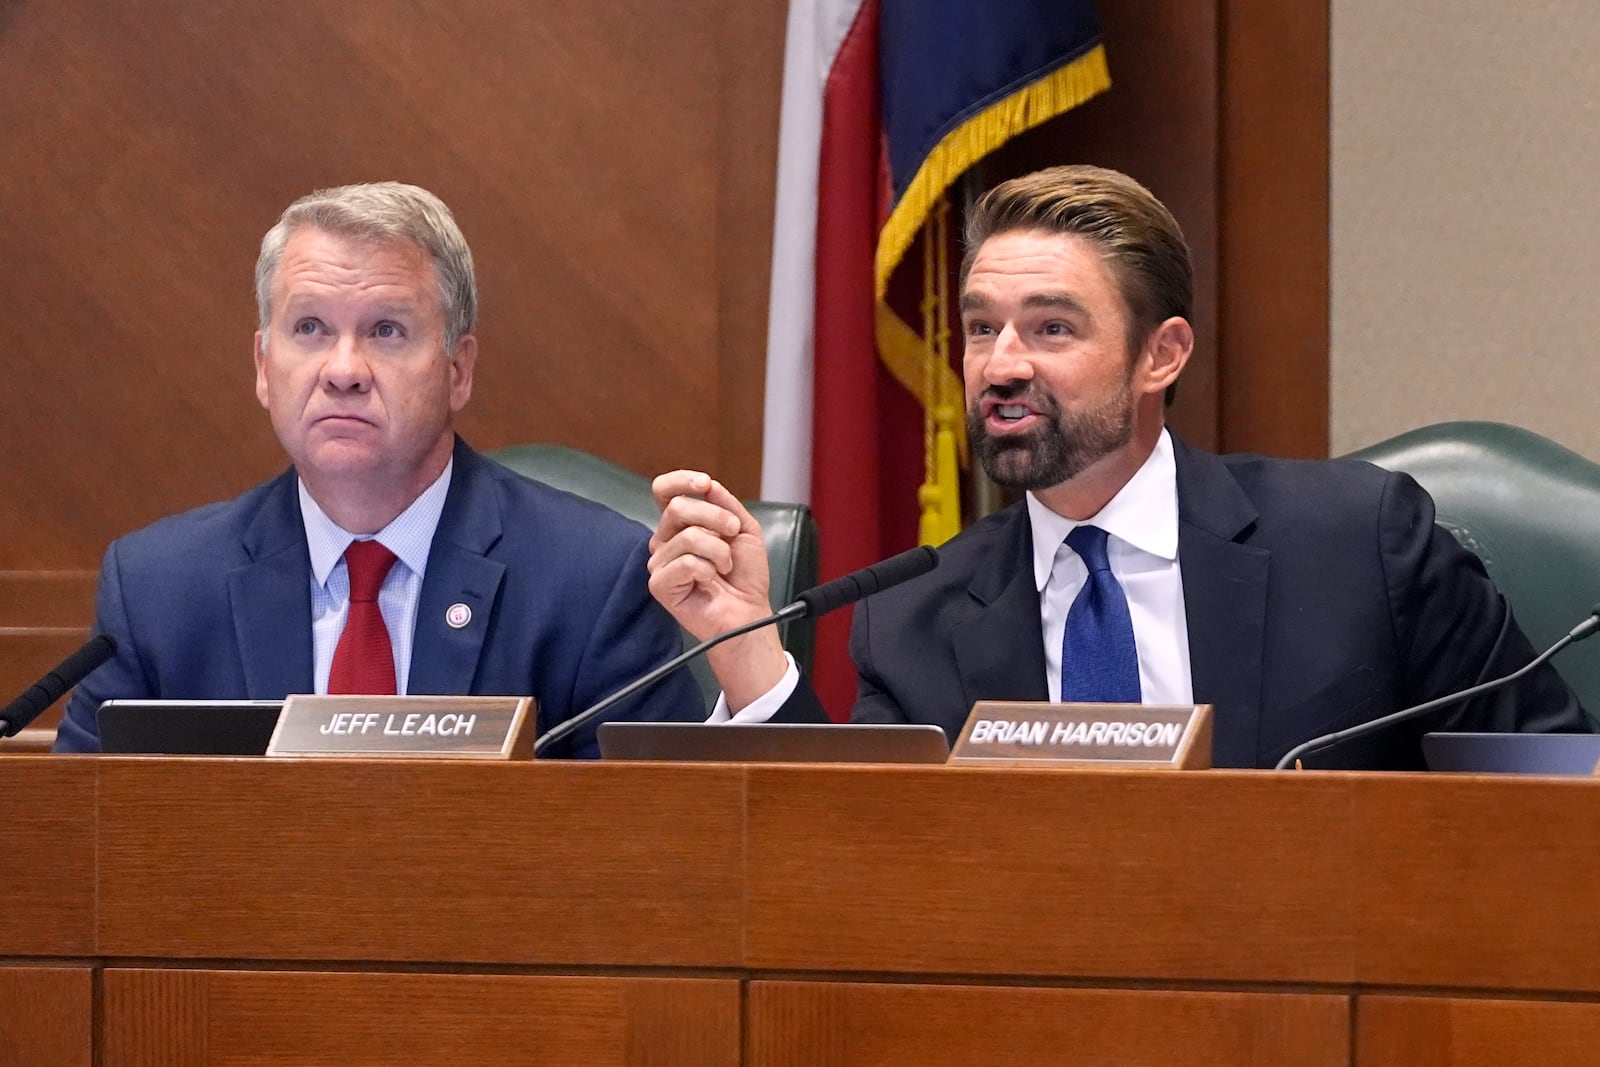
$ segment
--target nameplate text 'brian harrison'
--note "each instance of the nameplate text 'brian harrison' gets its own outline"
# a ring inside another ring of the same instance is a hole
[[[998,702],[981,701],[976,703],[952,751],[951,763],[1031,761],[1094,766],[1208,768],[1211,760],[1211,705],[1159,705],[1092,703]]]

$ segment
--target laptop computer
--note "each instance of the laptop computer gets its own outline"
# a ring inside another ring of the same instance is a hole
[[[717,724],[616,721],[603,723],[597,733],[603,759],[734,762],[908,763],[939,764],[947,761],[950,746],[942,729],[932,725]]]
[[[109,754],[150,754],[260,756],[265,753],[284,703],[278,700],[227,700],[215,701],[183,700],[115,700],[103,701],[97,713],[102,752]]]
[[[1571,776],[1592,776],[1600,762],[1600,734],[1451,733],[1433,732],[1424,735],[1421,746],[1429,770],[1458,772]]]

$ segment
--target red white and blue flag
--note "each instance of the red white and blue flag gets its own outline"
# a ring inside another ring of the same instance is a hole
[[[951,464],[935,464],[933,412],[960,412],[960,383],[928,331],[905,323],[887,301],[890,280],[961,174],[1008,139],[1088,99],[1110,85],[1097,17],[1090,0],[790,0],[786,49],[768,338],[762,498],[809,502],[821,530],[821,578],[832,578],[922,541],[939,540],[958,527]],[[842,613],[819,624],[813,681],[826,708],[841,718],[854,702],[855,676],[847,657],[848,618]]]

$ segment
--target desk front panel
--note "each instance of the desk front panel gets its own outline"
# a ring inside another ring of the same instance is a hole
[[[1556,1067],[1600,1063],[1600,1003],[1370,995],[1358,998],[1356,1035],[1357,1061],[1362,1067]]]
[[[1349,775],[1356,801],[1349,831],[1361,856],[1356,868],[1359,925],[1357,981],[1373,985],[1600,992],[1600,922],[1595,901],[1600,890],[1600,780],[1548,779],[1454,775]]]
[[[220,1065],[326,1064],[341,1067],[392,1067],[397,1064],[426,1064],[430,1067],[490,1067],[558,1063],[566,1067],[738,1067],[740,1054],[740,997],[736,980],[552,977],[426,973],[252,971],[113,968],[104,974],[104,1067],[214,1067]]]
[[[64,757],[19,755],[0,758],[0,811],[6,814],[0,833],[0,881],[6,886],[4,907],[0,907],[0,958],[28,956],[85,956],[94,954],[96,793],[95,760]]]
[[[735,966],[739,962],[743,779],[738,767],[653,767],[558,763],[453,763],[441,761],[150,760],[101,759],[99,949],[107,957],[431,962],[614,966]]]
[[[93,1062],[93,970],[86,966],[0,965],[0,1067],[90,1067]]]
[[[770,969],[1136,979],[1350,982],[1353,975],[1349,785],[1337,779],[1210,772],[1158,773],[932,768],[750,768],[747,965]]]
[[[1344,996],[1277,994],[755,981],[751,984],[748,1011],[749,1067],[1060,1067],[1284,1067],[1345,1067],[1349,1062],[1349,1000]]]

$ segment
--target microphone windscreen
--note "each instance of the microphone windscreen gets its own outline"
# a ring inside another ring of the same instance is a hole
[[[96,635],[69,656],[60,664],[0,711],[0,736],[7,736],[25,727],[65,693],[114,655],[117,648],[116,640],[108,634],[101,633]]]
[[[68,657],[54,672],[64,683],[62,693],[78,684],[90,673],[111,658],[117,650],[117,643],[110,634],[101,633],[96,635]]]
[[[928,546],[919,546],[799,594],[797,601],[806,605],[808,616],[816,617],[853,603],[863,598],[929,572],[938,564],[937,551]]]

